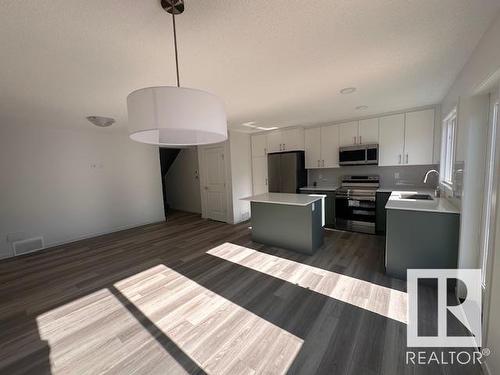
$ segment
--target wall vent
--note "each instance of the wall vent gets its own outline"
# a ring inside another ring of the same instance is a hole
[[[44,248],[44,241],[42,236],[36,237],[22,240],[13,242],[12,245],[14,253],[14,256],[30,253]]]

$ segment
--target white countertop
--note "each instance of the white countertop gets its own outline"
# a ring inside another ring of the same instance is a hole
[[[460,210],[454,206],[445,198],[435,198],[432,191],[428,189],[415,189],[410,192],[416,194],[429,194],[433,197],[433,201],[422,201],[411,199],[405,199],[401,198],[401,194],[408,194],[410,191],[406,190],[393,191],[385,207],[387,209],[419,211],[439,213],[460,214]]]
[[[258,195],[240,199],[243,200],[252,202],[267,203],[289,205],[306,206],[316,201],[323,199],[326,195],[316,194],[300,194],[278,193],[266,193]]]
[[[299,189],[302,191],[306,190],[307,191],[335,191],[339,188],[335,186],[326,186],[328,187],[322,186],[306,186]]]
[[[413,186],[409,186],[401,185],[399,186],[385,187],[381,187],[377,189],[377,192],[387,193],[391,193],[394,191],[407,192],[411,191],[412,192],[417,191],[421,193],[423,192],[426,193],[432,192],[433,195],[434,189],[426,188],[422,188]]]

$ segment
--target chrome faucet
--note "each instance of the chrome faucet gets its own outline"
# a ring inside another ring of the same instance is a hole
[[[439,172],[437,170],[433,169],[430,170],[425,173],[424,181],[422,182],[427,183],[427,180],[430,173],[436,173],[439,177]]]
[[[422,182],[427,183],[428,178],[431,173],[434,173],[439,176],[439,172],[437,170],[433,169],[430,170],[426,172],[428,173],[425,174],[424,181]],[[440,197],[440,193],[439,182],[438,185],[436,188],[434,193],[435,197]]]

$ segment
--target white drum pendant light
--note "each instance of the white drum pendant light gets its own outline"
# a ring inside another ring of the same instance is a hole
[[[128,120],[128,126],[130,138],[135,141],[162,146],[184,146],[208,144],[221,142],[227,139],[227,119],[222,101],[212,94],[201,90],[180,87],[175,20],[175,15],[184,12],[184,0],[161,0],[161,6],[172,15],[177,82],[177,86],[164,86],[144,88],[134,91],[127,96]]]

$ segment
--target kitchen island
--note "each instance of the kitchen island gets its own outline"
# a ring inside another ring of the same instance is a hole
[[[251,202],[252,241],[311,255],[323,244],[324,206],[325,195],[317,194],[310,194],[266,193],[242,199]]]

